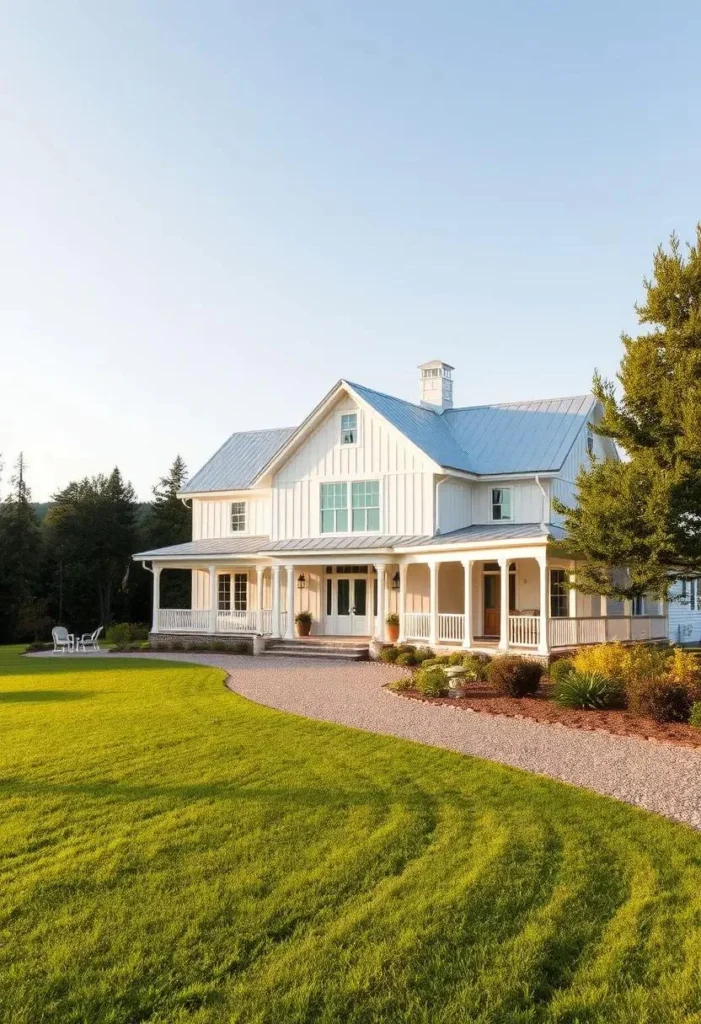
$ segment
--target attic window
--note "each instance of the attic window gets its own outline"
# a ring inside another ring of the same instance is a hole
[[[341,414],[341,445],[353,445],[357,444],[358,438],[358,417],[357,413]]]
[[[512,488],[492,488],[492,521],[512,521]]]
[[[237,501],[231,503],[231,532],[246,532],[246,501]]]
[[[594,449],[594,438],[593,433],[590,427],[587,428],[586,447],[588,455],[593,455]]]

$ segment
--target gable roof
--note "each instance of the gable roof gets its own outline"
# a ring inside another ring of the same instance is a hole
[[[249,488],[261,470],[289,438],[296,428],[279,428],[244,432],[235,432],[229,438],[208,461],[181,489],[181,494],[211,491],[229,491]]]

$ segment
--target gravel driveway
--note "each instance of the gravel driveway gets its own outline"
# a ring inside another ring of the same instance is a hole
[[[378,664],[269,656],[255,658],[222,654],[179,654],[146,655],[222,667],[229,673],[229,688],[255,702],[315,719],[329,721],[473,755],[542,774],[575,784],[701,828],[701,753],[692,749],[654,744],[637,738],[593,733],[522,720],[421,703],[389,693],[382,685],[396,677],[397,669]]]

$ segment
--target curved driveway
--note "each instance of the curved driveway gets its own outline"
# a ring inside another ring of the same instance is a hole
[[[701,828],[701,753],[691,749],[652,743],[639,739],[571,729],[520,719],[469,712],[448,706],[432,705],[397,697],[383,687],[398,674],[395,668],[373,663],[265,656],[256,658],[222,654],[163,654],[146,656],[200,663],[223,668],[229,673],[228,688],[252,701],[301,715],[441,747],[539,773],[581,786]]]

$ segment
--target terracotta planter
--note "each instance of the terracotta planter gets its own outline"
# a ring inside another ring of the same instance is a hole
[[[301,637],[309,636],[311,628],[311,622],[297,622],[296,625],[297,635]]]
[[[388,624],[386,625],[387,637],[388,641],[393,644],[396,644],[399,636],[399,624],[394,625]]]

